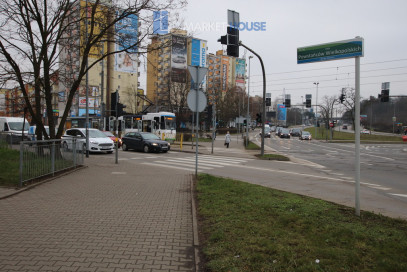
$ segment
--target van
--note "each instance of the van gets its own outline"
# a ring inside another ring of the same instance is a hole
[[[29,123],[24,119],[26,118],[16,117],[0,117],[0,132],[1,138],[6,140],[8,144],[9,143],[19,143],[22,139],[24,140],[28,140],[28,135]]]

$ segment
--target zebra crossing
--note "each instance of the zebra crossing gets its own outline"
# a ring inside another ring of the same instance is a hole
[[[223,156],[203,155],[199,155],[198,160],[198,170],[199,172],[211,170],[228,166],[236,166],[255,159],[244,158],[240,158]],[[176,169],[190,171],[195,171],[196,163],[196,156],[187,156],[189,157],[175,158],[171,158],[160,160],[155,160],[151,162],[144,162],[140,164],[146,165],[171,168]]]

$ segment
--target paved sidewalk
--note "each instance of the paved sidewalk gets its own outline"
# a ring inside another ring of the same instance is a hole
[[[91,156],[86,162],[87,168],[71,173],[7,198],[0,200],[0,271],[163,271],[195,271],[194,245],[191,185],[191,176],[167,169],[155,168],[151,170],[137,164],[121,161],[119,165],[98,160],[96,156]]]

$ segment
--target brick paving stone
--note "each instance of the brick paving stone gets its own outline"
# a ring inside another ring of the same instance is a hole
[[[135,162],[121,161],[117,165],[100,155],[92,155],[86,160],[87,168],[71,173],[7,198],[0,200],[0,271],[92,271],[114,271],[194,271],[193,237],[191,201],[191,178],[188,173],[159,167],[146,167]],[[112,172],[125,172],[126,174],[116,175]]]

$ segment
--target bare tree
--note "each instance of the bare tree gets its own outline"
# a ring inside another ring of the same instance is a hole
[[[355,89],[353,88],[343,88],[342,90],[345,95],[345,99],[343,103],[344,108],[345,106],[346,111],[344,115],[344,117],[348,117],[352,122],[352,126],[354,129],[355,125]]]
[[[45,103],[49,124],[50,138],[60,138],[76,94],[87,72],[104,59],[117,53],[131,52],[137,47],[141,54],[147,50],[143,42],[152,31],[152,11],[167,10],[176,10],[185,6],[186,0],[145,0],[141,1],[131,0],[116,1],[98,0],[81,1],[77,0],[0,0],[0,80],[0,84],[17,85],[22,92],[27,109],[38,128],[38,132],[47,136],[41,116],[41,104]],[[57,133],[55,133],[55,127],[52,102],[53,94],[53,77],[63,65],[67,68],[70,64],[72,69],[71,73],[64,83],[67,90],[66,106],[61,119]],[[120,32],[120,28],[125,29],[127,20],[135,16],[141,24],[137,38],[129,36]],[[59,57],[67,49],[66,45],[76,48],[81,57],[77,59],[71,58],[72,63],[61,63]],[[30,101],[28,92],[25,87],[28,83],[34,87],[34,102]],[[109,43],[110,50],[99,50]],[[86,63],[91,55],[94,60],[90,63]]]

